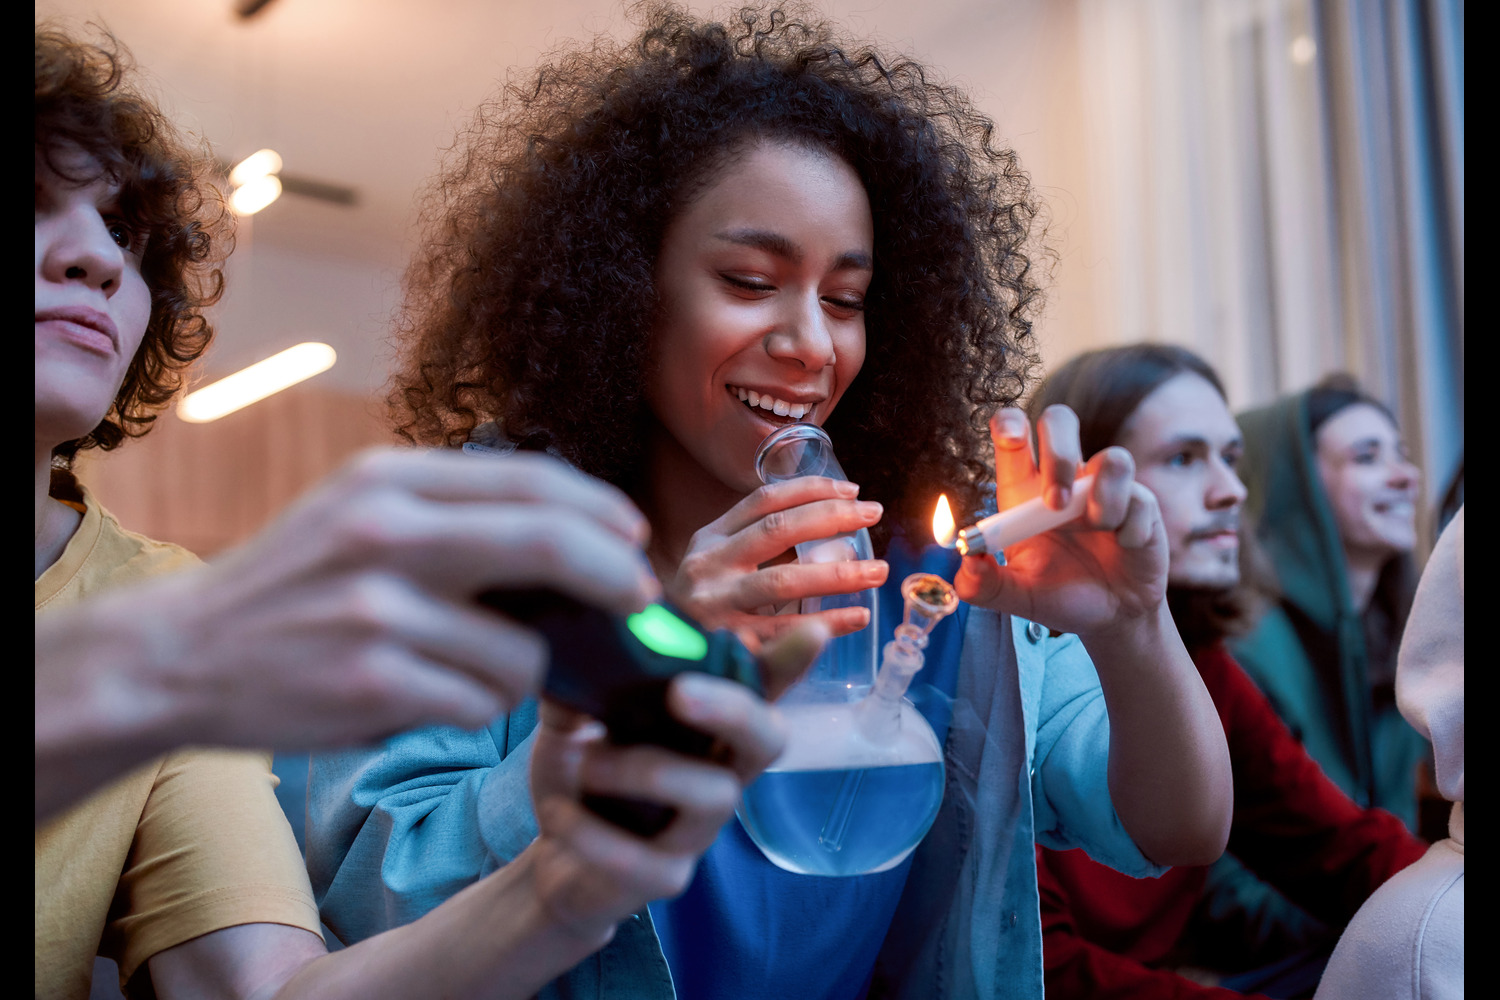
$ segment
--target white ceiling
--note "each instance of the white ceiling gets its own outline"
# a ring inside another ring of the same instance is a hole
[[[254,219],[254,238],[300,251],[392,264],[401,260],[415,194],[437,165],[437,156],[479,101],[494,90],[508,69],[531,67],[545,50],[568,40],[630,29],[622,2],[611,0],[274,0],[250,21],[233,14],[233,0],[37,0],[37,18],[56,17],[74,29],[90,19],[106,25],[128,46],[171,115],[207,138],[221,157],[231,162],[261,147],[272,146],[284,156],[286,173],[355,187],[362,202],[352,209],[287,195]],[[1042,0],[924,0],[834,0],[820,7],[857,31],[915,53],[942,69],[985,80],[995,71],[986,37],[1015,57],[1016,47],[999,43],[1021,21],[1033,20]]]

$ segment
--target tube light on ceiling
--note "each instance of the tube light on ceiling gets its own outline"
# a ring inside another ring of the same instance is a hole
[[[215,420],[285,389],[332,367],[336,360],[336,351],[325,343],[306,342],[287,349],[187,395],[178,406],[178,416],[187,422],[203,423]]]
[[[244,216],[254,214],[275,201],[282,191],[282,184],[277,176],[283,165],[282,159],[273,149],[262,149],[239,162],[229,173],[229,182],[234,189],[230,199],[231,208],[237,215]]]

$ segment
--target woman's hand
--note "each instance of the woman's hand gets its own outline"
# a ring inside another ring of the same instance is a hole
[[[1134,480],[1134,463],[1128,451],[1118,447],[1105,448],[1080,469],[1081,450],[1077,418],[1071,409],[1060,405],[1047,408],[1037,425],[1039,460],[1032,452],[1026,414],[1015,407],[1002,410],[989,421],[996,452],[997,502],[1001,511],[1040,495],[1053,510],[1065,506],[1076,477],[1094,474],[1084,514],[1071,523],[1014,544],[1006,550],[1004,567],[991,555],[966,557],[954,583],[962,599],[1085,637],[1100,636],[1156,615],[1165,599],[1169,553],[1157,501],[1149,490]]]
[[[538,897],[551,917],[595,948],[610,940],[616,924],[651,901],[680,894],[691,880],[699,857],[710,846],[739,803],[741,792],[781,753],[786,735],[778,712],[742,684],[692,671],[676,677],[668,690],[668,707],[677,719],[717,739],[713,760],[686,757],[652,745],[611,746],[600,723],[544,700],[531,756],[531,787],[540,836],[528,850],[534,857]],[[668,826],[650,839],[640,838],[591,813],[581,802],[585,793],[634,798],[672,806],[678,814]],[[813,621],[772,644],[761,661],[768,677],[793,678],[809,666],[828,637],[825,628]]]
[[[1135,481],[1129,452],[1111,447],[1094,456],[1084,470],[1095,476],[1084,514],[1075,521],[1010,546],[1005,567],[990,556],[966,558],[955,582],[961,598],[1078,635],[1096,667],[1109,717],[1108,778],[1112,803],[1127,830],[1148,859],[1163,865],[1211,864],[1225,848],[1232,814],[1233,788],[1227,745],[1214,705],[1176,630],[1165,600],[1169,552],[1155,495]],[[997,497],[1002,510],[1041,494],[1052,509],[1062,508],[1079,469],[1080,447],[1076,414],[1062,405],[1046,409],[1038,426],[1040,463],[1032,457],[1024,412],[1004,409],[990,422],[997,455]]]
[[[674,572],[662,576],[666,595],[708,628],[731,628],[752,646],[779,635],[811,618],[819,620],[834,636],[856,631],[868,624],[868,611],[857,607],[826,610],[810,615],[777,611],[804,598],[848,594],[884,584],[889,566],[882,559],[813,564],[781,561],[796,544],[869,527],[878,522],[883,510],[879,503],[856,500],[858,487],[852,483],[820,477],[806,477],[761,487],[693,535],[687,552]]]

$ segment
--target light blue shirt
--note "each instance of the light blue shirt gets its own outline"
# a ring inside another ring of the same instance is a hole
[[[1050,637],[1043,627],[971,607],[964,624],[959,679],[945,745],[947,788],[937,821],[917,851],[873,972],[870,996],[933,1000],[1043,997],[1042,950],[1034,843],[1058,849],[1082,847],[1095,859],[1138,878],[1164,872],[1144,857],[1124,829],[1111,803],[1107,786],[1108,720],[1095,668],[1075,636]],[[483,730],[433,728],[402,734],[373,751],[314,755],[309,789],[308,866],[325,922],[343,940],[350,943],[413,920],[518,854],[537,834],[527,782],[527,759],[537,706],[529,701]],[[611,943],[551,984],[542,996],[672,999],[672,981],[647,909],[623,923]]]

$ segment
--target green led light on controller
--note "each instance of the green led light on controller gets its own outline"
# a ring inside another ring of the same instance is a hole
[[[698,631],[660,605],[652,605],[641,612],[629,616],[626,621],[627,627],[648,648],[661,655],[690,660],[703,660],[708,652],[708,640]]]

